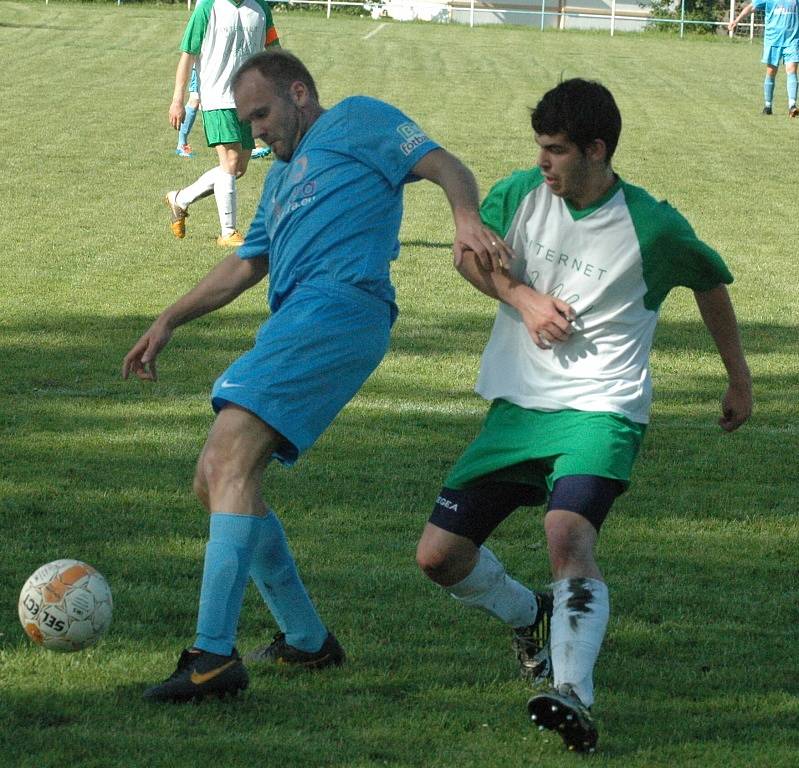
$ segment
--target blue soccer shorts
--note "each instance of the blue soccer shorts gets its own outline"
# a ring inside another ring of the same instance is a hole
[[[762,63],[775,67],[779,66],[781,59],[786,63],[799,63],[799,44],[793,42],[785,46],[780,45],[772,46],[768,46],[764,45]]]
[[[293,464],[301,453],[310,448],[380,363],[388,348],[390,331],[394,316],[392,304],[350,285],[325,281],[299,284],[260,328],[253,348],[235,361],[215,382],[212,392],[212,405],[217,412],[230,402],[255,414],[285,438],[273,457],[285,464]]]

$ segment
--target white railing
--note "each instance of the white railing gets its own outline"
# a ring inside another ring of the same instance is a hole
[[[587,9],[570,10],[567,3],[558,11],[547,10],[546,5],[552,0],[540,0],[540,5],[534,0],[526,7],[519,5],[491,5],[487,7],[479,0],[462,0],[434,2],[415,2],[411,0],[391,0],[387,2],[351,2],[343,0],[288,0],[288,5],[325,6],[329,19],[333,7],[361,7],[375,18],[392,18],[390,11],[405,8],[411,12],[402,19],[412,19],[443,21],[439,16],[435,19],[412,15],[413,10],[425,5],[446,8],[447,21],[456,21],[455,16],[458,12],[468,11],[468,23],[471,28],[480,23],[480,15],[498,16],[510,14],[514,16],[540,18],[540,29],[545,29],[547,18],[560,29],[567,29],[567,19],[578,19],[607,23],[611,37],[616,33],[619,22],[640,24],[641,30],[646,24],[656,22],[667,25],[679,25],[679,36],[683,38],[687,27],[701,25],[726,29],[728,25],[735,17],[736,0],[730,0],[729,21],[686,19],[684,3],[681,3],[681,14],[679,19],[654,17],[644,9],[633,12],[618,9],[617,0],[610,0],[610,11],[606,13]],[[746,24],[750,41],[754,38],[756,28],[762,32],[763,24],[755,24],[755,15],[751,14]],[[728,32],[730,37],[734,37],[734,32]],[[191,0],[186,2],[191,8]]]
[[[481,14],[494,16],[507,15],[540,18],[540,30],[545,30],[545,23],[548,18],[555,22],[551,26],[566,30],[568,19],[588,20],[592,22],[607,23],[610,35],[614,35],[620,22],[637,24],[642,29],[649,23],[679,25],[679,37],[684,37],[686,28],[695,25],[713,26],[725,29],[735,18],[736,0],[730,0],[729,21],[685,19],[685,2],[680,2],[681,14],[679,19],[650,16],[645,9],[635,12],[618,9],[617,0],[610,0],[610,11],[605,13],[591,9],[570,10],[567,4],[556,11],[546,10],[547,0],[540,0],[540,6],[535,7],[532,0],[528,9],[523,6],[501,6],[492,4],[485,8],[480,0],[459,0],[436,3],[421,3],[446,9],[446,21],[453,22],[458,12],[468,11],[468,21],[470,28],[480,23],[478,18]],[[333,7],[361,7],[375,18],[393,18],[387,9],[408,9],[410,13],[402,19],[412,19],[443,21],[440,17],[433,19],[413,15],[414,9],[420,6],[412,0],[369,1],[357,2],[349,0],[288,0],[288,5],[325,6],[326,16],[330,18]],[[756,24],[753,13],[746,24],[750,41],[754,39],[756,29],[762,32],[763,24]],[[192,0],[186,0],[187,10],[192,10]],[[116,0],[117,5],[122,5],[125,0]],[[728,32],[729,37],[734,37],[734,32]]]

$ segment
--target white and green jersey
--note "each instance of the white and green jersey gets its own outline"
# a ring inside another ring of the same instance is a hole
[[[199,78],[200,98],[203,111],[236,108],[231,86],[233,75],[245,60],[277,41],[277,34],[274,27],[270,10],[265,0],[199,0],[188,22],[181,45],[181,50],[196,57],[195,69]]]
[[[525,408],[549,411],[568,409],[617,413],[639,423],[648,423],[651,398],[649,355],[660,305],[673,287],[680,285],[702,292],[733,280],[719,254],[697,238],[687,221],[666,202],[658,202],[642,189],[618,180],[606,195],[589,208],[577,210],[551,192],[538,168],[514,173],[494,186],[480,208],[484,223],[502,235],[517,255],[510,269],[512,276],[542,293],[553,295],[571,304],[578,315],[571,338],[544,351],[534,344],[516,309],[501,303],[483,358],[475,391],[488,400],[501,398]]]

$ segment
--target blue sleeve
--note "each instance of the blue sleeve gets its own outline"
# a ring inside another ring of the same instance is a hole
[[[238,256],[243,259],[260,258],[268,258],[271,245],[270,238],[266,229],[267,185],[269,176],[268,174],[254,218],[246,235],[244,244],[237,249]]]
[[[429,152],[440,147],[437,143],[430,139],[418,125],[397,108],[375,99],[367,97],[353,97],[346,100],[347,114],[347,144],[352,155],[385,177],[393,188],[417,178],[411,174],[411,169]]]
[[[767,4],[767,0],[752,0],[753,10],[760,10],[764,8]]]

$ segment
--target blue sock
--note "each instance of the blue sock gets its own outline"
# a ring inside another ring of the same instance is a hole
[[[766,107],[771,107],[773,102],[773,97],[775,85],[775,79],[770,77],[766,76],[764,80],[764,102]]]
[[[798,87],[797,72],[787,74],[787,89],[789,106],[792,106],[796,104],[797,96],[797,85]]]
[[[236,514],[212,513],[210,519],[210,535],[206,550],[197,624],[196,648],[222,655],[229,655],[235,643],[238,622],[249,573],[250,562],[261,518]]]
[[[303,651],[314,652],[320,649],[328,633],[317,612],[299,576],[281,523],[273,511],[259,520],[259,531],[250,566],[250,574],[274,618],[286,636],[286,642]]]
[[[179,129],[177,149],[188,143],[188,138],[193,126],[197,113],[197,109],[187,105],[185,109],[185,117]]]

